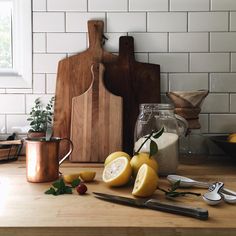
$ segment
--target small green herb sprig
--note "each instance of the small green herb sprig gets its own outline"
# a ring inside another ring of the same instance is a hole
[[[72,188],[73,188],[77,187],[80,183],[81,181],[80,179],[76,179],[72,181],[71,186],[67,186],[63,180],[64,179],[61,179],[57,181],[52,184],[53,187],[50,187],[47,191],[46,189],[45,194],[50,194],[56,196],[64,194],[72,194]]]
[[[165,193],[166,197],[176,197],[188,195],[193,195],[198,196],[202,195],[200,193],[190,192],[182,192],[176,191],[180,186],[180,180],[178,181],[173,184],[172,184],[170,189],[166,190],[163,189],[158,187],[159,190]]]
[[[140,146],[136,152],[135,151],[134,155],[137,155],[140,151],[144,145],[149,139],[150,141],[150,148],[149,157],[153,156],[154,155],[158,152],[158,146],[156,142],[151,139],[152,138],[156,139],[160,137],[163,133],[164,131],[164,127],[162,127],[159,131],[155,132],[156,131],[153,131],[148,135],[145,136],[146,139],[145,140]]]
[[[53,104],[55,100],[55,97],[52,97],[49,102],[46,106],[47,107],[43,108],[40,98],[37,98],[34,103],[34,108],[33,106],[30,113],[30,117],[26,120],[29,121],[30,121],[30,125],[31,127],[30,131],[37,132],[46,132],[48,126],[51,126],[52,122],[53,110]]]

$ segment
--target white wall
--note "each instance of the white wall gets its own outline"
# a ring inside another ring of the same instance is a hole
[[[135,39],[136,60],[160,64],[162,73],[162,93],[171,90],[209,89],[210,93],[204,104],[201,117],[203,133],[221,133],[236,132],[236,0],[230,0],[95,0],[33,0],[33,89],[0,89],[0,132],[9,133],[15,130],[19,131],[19,127],[27,125],[26,116],[35,98],[41,96],[48,100],[54,93],[58,60],[68,55],[82,51],[88,47],[87,38],[87,19],[100,19],[105,21],[105,31],[109,40],[104,48],[112,52],[118,52],[118,40],[121,35],[132,35]]]

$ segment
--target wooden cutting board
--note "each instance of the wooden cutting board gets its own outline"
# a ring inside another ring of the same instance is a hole
[[[71,116],[72,98],[78,96],[82,94],[88,89],[92,82],[91,67],[92,64],[98,62],[111,62],[117,59],[117,56],[107,52],[102,48],[102,40],[104,24],[103,21],[88,21],[89,48],[85,51],[76,55],[66,58],[60,61],[58,65],[57,80],[56,85],[54,119],[54,126],[53,124],[54,135],[62,138],[66,137],[66,139],[70,137]],[[69,147],[65,144],[60,147],[60,157],[66,153]]]
[[[105,67],[101,64],[97,63],[91,66],[93,79],[91,85],[87,91],[81,95],[73,98],[72,101],[71,130],[71,139],[74,145],[74,149],[70,159],[73,162],[104,162],[105,158],[112,152],[122,149],[122,98],[111,94],[104,86],[103,79]]]
[[[134,130],[135,125],[139,112],[139,105],[142,103],[160,103],[160,66],[153,64],[143,63],[135,61],[134,52],[134,41],[133,37],[127,36],[121,36],[119,43],[119,54],[118,59],[114,62],[105,63],[106,70],[105,73],[105,85],[108,89],[112,93],[123,97],[123,150],[127,152],[131,155],[133,154]]]

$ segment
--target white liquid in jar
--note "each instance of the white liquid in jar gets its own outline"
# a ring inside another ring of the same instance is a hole
[[[158,153],[153,157],[157,160],[159,168],[157,174],[167,176],[165,175],[177,173],[176,172],[178,165],[178,135],[174,133],[169,133],[165,132],[157,139],[153,139],[152,137],[152,140],[156,142],[158,146]],[[148,140],[139,152],[150,152],[150,140]],[[147,138],[141,137],[135,144],[134,150],[137,151],[138,149],[141,145],[146,139]]]

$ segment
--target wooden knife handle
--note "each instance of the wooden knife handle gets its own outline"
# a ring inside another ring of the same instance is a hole
[[[159,201],[154,199],[151,199],[147,201],[146,200],[145,205],[146,207],[155,210],[157,210],[171,213],[178,214],[195,218],[202,220],[207,220],[208,218],[208,211],[205,209],[179,205],[175,204],[163,203]]]

